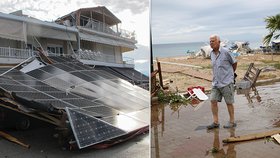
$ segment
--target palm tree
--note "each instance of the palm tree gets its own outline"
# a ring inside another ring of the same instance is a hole
[[[279,38],[280,34],[279,33],[277,34],[280,30],[280,14],[278,14],[274,16],[269,16],[266,18],[265,19],[266,25],[266,29],[270,30],[269,31],[269,34],[264,37],[263,42],[266,46],[268,46],[272,39],[272,38],[276,39]],[[271,52],[272,62],[273,60],[273,52]]]
[[[278,14],[274,16],[269,16],[266,18],[265,19],[266,24],[267,22],[266,26],[266,30],[267,29],[269,30],[269,34],[264,37],[263,42],[264,44],[268,46],[274,36],[274,40],[275,39],[279,38],[280,34],[280,33],[277,34],[276,32],[280,31],[280,14]]]

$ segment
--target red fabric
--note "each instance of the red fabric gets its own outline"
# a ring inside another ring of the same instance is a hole
[[[188,87],[187,90],[189,93],[193,94],[193,89],[196,89],[194,88],[199,89],[200,89],[204,92],[205,92],[205,88],[201,86],[195,86],[191,87]]]

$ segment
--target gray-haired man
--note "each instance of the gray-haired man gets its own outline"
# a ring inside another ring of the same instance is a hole
[[[227,125],[224,125],[224,128],[229,128],[236,127],[236,124],[234,120],[234,105],[233,107],[234,99],[234,73],[236,69],[237,65],[237,61],[236,60],[232,55],[226,48],[220,47],[220,39],[218,35],[213,35],[211,36],[210,37],[210,45],[213,50],[211,52],[210,57],[211,55],[211,60],[213,73],[213,77],[211,95],[211,108],[213,116],[213,122],[211,125],[207,126],[207,129],[219,128],[218,109],[218,102],[222,102],[221,101],[223,97],[225,101],[226,102],[229,114],[230,119]]]

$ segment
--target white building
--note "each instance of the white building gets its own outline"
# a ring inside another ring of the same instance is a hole
[[[128,61],[123,61],[122,53],[136,49],[136,42],[134,33],[119,28],[121,21],[104,6],[98,7],[79,9],[64,16],[59,18],[54,22],[48,22],[23,15],[21,11],[8,14],[0,13],[0,64],[15,64],[31,56],[35,55],[38,47],[42,47],[45,52],[50,55],[74,55],[84,63],[91,65],[100,65],[118,67],[126,67],[133,68],[134,64],[132,59]]]

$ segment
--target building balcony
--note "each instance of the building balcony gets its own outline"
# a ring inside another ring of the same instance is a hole
[[[119,62],[116,61],[116,57],[113,55],[107,55],[100,52],[93,52],[89,50],[84,50],[86,51],[79,51],[74,54],[75,57],[85,64],[92,65],[101,65],[108,66],[121,67],[125,67],[134,68],[134,60],[130,58],[126,58],[123,60]],[[6,47],[0,47],[0,63],[5,64],[15,64],[19,63],[28,58],[37,56],[38,52],[30,49],[22,49]],[[45,53],[49,56],[61,56],[61,54],[53,53],[49,51]],[[62,55],[66,55],[68,54],[64,54]]]
[[[105,33],[119,37],[136,40],[136,36],[134,32],[131,32],[123,29],[117,28],[117,26],[116,25],[112,26],[110,26],[102,22],[94,20],[89,20],[81,19],[81,27],[84,28],[91,29],[100,32]]]

